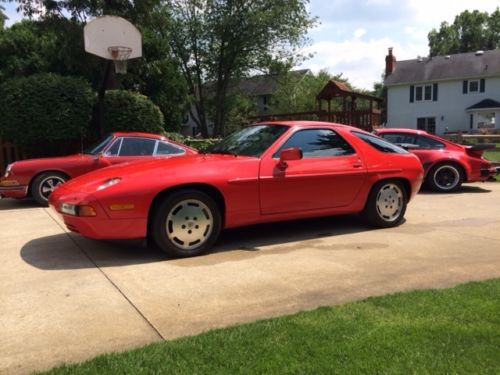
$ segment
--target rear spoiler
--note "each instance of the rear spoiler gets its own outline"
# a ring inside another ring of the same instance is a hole
[[[467,150],[474,151],[484,151],[488,150],[493,149],[496,147],[496,144],[490,143],[481,143],[471,146],[464,146]]]

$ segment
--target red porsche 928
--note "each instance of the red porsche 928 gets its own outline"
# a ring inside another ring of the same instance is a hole
[[[95,239],[117,239],[149,237],[163,250],[173,256],[194,256],[209,250],[217,239],[222,229],[259,223],[331,215],[360,213],[373,225],[379,227],[393,227],[402,222],[408,202],[419,190],[423,177],[422,165],[415,155],[378,137],[353,127],[329,123],[299,121],[257,123],[230,135],[206,153],[175,158],[113,166],[81,176],[58,187],[50,196],[50,205],[59,213],[70,230]]]

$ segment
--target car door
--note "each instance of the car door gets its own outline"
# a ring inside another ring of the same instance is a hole
[[[346,206],[353,201],[366,177],[366,167],[353,147],[332,129],[318,128],[299,130],[291,135],[273,156],[264,157],[261,162],[259,179],[261,214],[273,214],[332,208]],[[302,149],[303,158],[299,160],[287,161],[287,168],[280,168],[279,155],[282,150],[293,147]]]

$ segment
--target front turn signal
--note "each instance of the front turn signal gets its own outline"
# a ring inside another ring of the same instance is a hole
[[[97,214],[95,210],[92,206],[86,205],[82,205],[78,207],[78,216],[83,217],[95,217]]]

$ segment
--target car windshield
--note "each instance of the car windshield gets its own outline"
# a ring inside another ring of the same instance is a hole
[[[102,140],[92,145],[83,151],[84,154],[96,155],[103,151],[106,146],[110,142],[113,137],[111,134],[107,136]]]
[[[285,125],[254,125],[233,133],[211,148],[206,152],[218,154],[226,154],[258,157],[284,133],[289,127]]]

